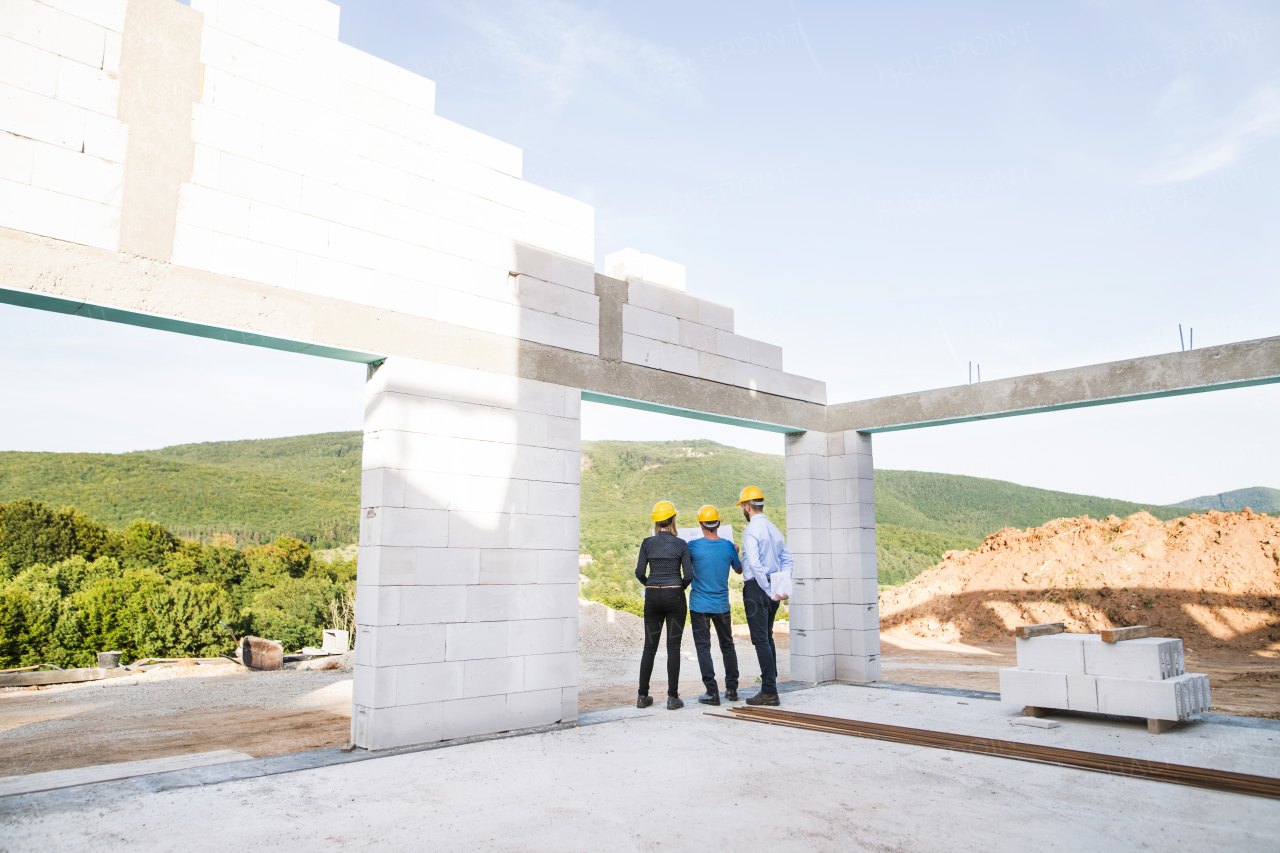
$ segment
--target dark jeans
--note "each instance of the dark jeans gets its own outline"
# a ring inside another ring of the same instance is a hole
[[[677,696],[680,670],[680,648],[687,611],[687,607],[684,590],[679,588],[666,589],[646,589],[644,609],[645,643],[641,662],[639,695],[648,695],[656,653],[664,623],[667,630],[667,658],[668,696]]]
[[[736,691],[738,685],[739,675],[736,653],[731,630],[731,613],[710,614],[690,611],[691,626],[702,678],[708,694],[715,695],[719,693],[710,646],[710,626],[714,625],[724,663],[726,687],[728,691]]]
[[[761,670],[762,687],[761,692],[765,694],[777,694],[776,680],[777,676],[776,651],[773,635],[773,623],[781,602],[772,600],[768,593],[753,579],[744,583],[743,596],[748,625]]]

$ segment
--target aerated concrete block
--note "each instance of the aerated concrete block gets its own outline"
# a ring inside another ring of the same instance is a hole
[[[881,665],[879,655],[845,655],[837,654],[834,659],[835,671],[834,676],[835,680],[854,683],[868,683],[879,681],[881,677]]]
[[[1032,671],[1020,668],[1006,668],[999,671],[1001,702],[1016,705],[1064,709],[1068,708],[1067,674],[1057,672]]]
[[[803,656],[816,657],[834,655],[834,630],[804,630],[798,629],[792,629],[790,636],[791,647],[796,654]]]
[[[791,680],[809,683],[823,683],[832,681],[836,679],[836,655],[811,656],[794,654],[794,650],[791,656]]]
[[[1069,674],[1086,674],[1085,663],[1085,644],[1101,643],[1099,635],[1071,634],[1066,633],[1026,639],[1015,639],[1018,669],[1023,670]]]
[[[1098,677],[1098,710],[1102,713],[1174,721],[1208,710],[1211,702],[1207,675],[1190,673],[1162,680]]]
[[[837,656],[852,656],[863,657],[878,656],[881,652],[879,627],[863,630],[856,630],[834,629],[834,648]]]
[[[1093,712],[1098,712],[1098,700],[1097,677],[1089,675],[1067,675],[1067,709],[1072,711]]]
[[[434,703],[384,708],[373,708],[357,705],[353,709],[351,728],[351,742],[370,750],[383,750],[435,742],[442,739],[442,703]]]
[[[1085,670],[1089,675],[1131,679],[1162,680],[1185,673],[1182,641],[1178,639],[1154,638],[1144,638],[1113,643],[1100,642],[1085,644]]]

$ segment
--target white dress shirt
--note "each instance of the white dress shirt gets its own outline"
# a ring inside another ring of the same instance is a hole
[[[792,556],[780,531],[762,512],[752,516],[743,533],[742,561],[744,582],[754,579],[766,592],[770,590],[769,575],[782,570],[789,576],[793,568]]]

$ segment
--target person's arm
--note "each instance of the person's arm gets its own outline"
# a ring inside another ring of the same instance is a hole
[[[740,575],[743,571],[742,564],[739,558],[737,545],[731,542],[730,544],[733,545],[733,552],[731,556],[731,568]]]
[[[752,568],[754,574],[763,574],[762,567],[760,543],[753,533],[744,530],[743,537],[742,560],[743,566]]]
[[[692,563],[691,550],[686,542],[681,541],[684,545],[681,557],[682,587],[686,589],[690,586],[693,580],[693,568]]]
[[[783,574],[787,579],[783,589],[790,589],[790,578],[792,578],[794,562],[792,557],[786,544],[785,539],[779,536],[778,547],[779,574]],[[789,598],[789,593],[780,595],[774,596],[774,600],[784,600]]]
[[[647,585],[646,570],[648,561],[647,540],[641,543],[639,552],[637,566],[635,572],[635,576],[642,586]]]
[[[780,538],[778,557],[780,570],[785,572],[790,576],[793,572],[794,561],[784,538]]]

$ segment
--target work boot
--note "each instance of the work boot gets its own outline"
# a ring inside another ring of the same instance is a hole
[[[756,695],[747,699],[746,704],[753,706],[780,706],[779,698],[777,693],[766,694],[762,691]]]
[[[636,706],[638,708],[646,708],[652,706],[653,702],[652,697],[646,694],[639,694]]]
[[[739,698],[738,693],[736,688],[728,688],[725,693],[725,699],[730,702],[736,702]]]
[[[721,704],[719,694],[717,693],[704,693],[699,697],[698,701],[703,704],[715,706],[719,706]]]
[[[669,696],[667,703],[667,710],[677,710],[683,708],[684,706],[683,700],[677,696]]]

